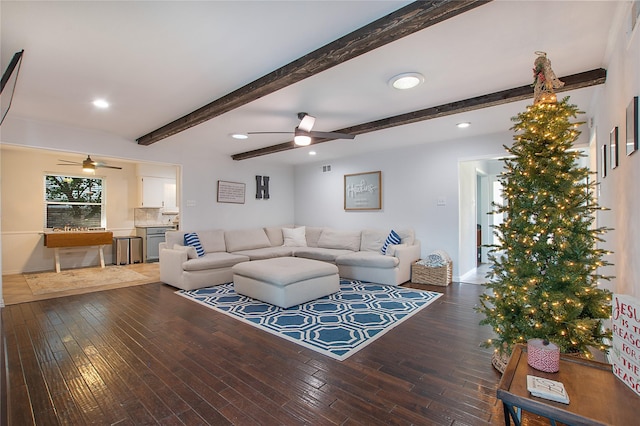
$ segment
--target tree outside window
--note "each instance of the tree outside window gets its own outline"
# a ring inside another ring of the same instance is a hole
[[[45,228],[78,229],[104,227],[104,216],[103,179],[57,175],[45,175]]]

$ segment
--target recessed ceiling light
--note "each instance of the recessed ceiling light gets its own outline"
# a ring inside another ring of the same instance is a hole
[[[459,128],[467,128],[469,127],[471,123],[469,122],[461,122],[456,125]]]
[[[309,154],[310,156],[314,156],[316,155],[316,151],[310,151]]]
[[[411,72],[409,73],[405,73],[399,74],[393,77],[389,80],[389,84],[394,88],[401,90],[411,89],[419,85],[424,82],[424,76],[418,73]]]
[[[109,107],[109,103],[106,100],[102,99],[97,99],[92,102],[94,106],[101,109],[105,109]]]
[[[239,133],[233,133],[235,134],[231,134],[231,136],[232,138],[241,140],[248,139],[249,136],[247,134]]]

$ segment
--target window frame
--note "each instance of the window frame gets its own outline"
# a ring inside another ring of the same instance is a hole
[[[84,205],[88,206],[95,205],[100,205],[100,225],[97,227],[88,227],[88,229],[95,229],[97,228],[106,229],[106,178],[103,176],[93,176],[79,175],[67,173],[49,172],[45,172],[43,176],[43,226],[45,230],[59,229],[60,228],[49,227],[48,208],[49,205]],[[47,190],[47,180],[49,176],[56,177],[78,179],[84,179],[99,180],[101,185],[101,202],[75,202],[53,201],[48,201]],[[71,228],[80,229],[84,228],[80,224],[71,226]]]

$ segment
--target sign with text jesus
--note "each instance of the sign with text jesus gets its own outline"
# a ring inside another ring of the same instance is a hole
[[[613,334],[612,361],[614,374],[628,386],[637,394],[640,395],[640,301],[628,295],[614,294],[612,302],[612,328]]]
[[[372,172],[344,175],[344,210],[381,210],[381,171]]]

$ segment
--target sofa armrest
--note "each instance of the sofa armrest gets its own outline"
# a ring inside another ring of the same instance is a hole
[[[163,282],[179,288],[182,282],[183,266],[182,268],[183,263],[187,261],[187,255],[186,251],[170,249],[165,246],[164,248],[160,246],[159,260],[160,272],[160,280]]]
[[[396,247],[394,255],[399,261],[397,268],[396,285],[409,281],[411,278],[411,265],[420,259],[421,251],[421,246],[419,241],[415,240],[414,244],[408,246],[402,245]]]
[[[403,268],[408,267],[403,265],[408,265],[409,268],[414,263],[420,259],[421,251],[421,245],[419,240],[415,240],[414,244],[409,246],[405,246],[401,245],[395,248],[394,256],[399,259],[399,266]]]

